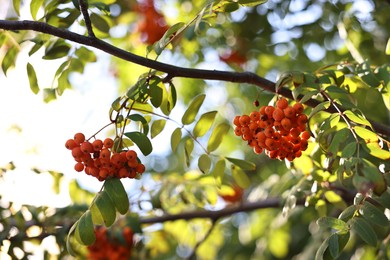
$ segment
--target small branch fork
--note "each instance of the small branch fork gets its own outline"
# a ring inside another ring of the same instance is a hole
[[[93,47],[118,58],[149,68],[166,73],[166,79],[171,79],[177,77],[210,80],[216,80],[239,83],[244,83],[256,85],[264,90],[280,95],[293,100],[292,92],[288,89],[284,88],[279,88],[277,94],[275,87],[275,83],[262,77],[250,72],[234,72],[186,68],[176,66],[160,62],[139,56],[116,47],[95,37],[94,36],[91,25],[87,25],[89,18],[86,8],[82,7],[83,13],[86,23],[89,36],[81,35],[70,31],[55,27],[43,22],[33,21],[18,21],[0,20],[0,29],[9,30],[29,30],[43,33],[59,37],[77,43],[88,46]],[[376,132],[385,136],[390,136],[390,126],[385,125],[371,120],[369,120]],[[320,102],[310,98],[305,104],[311,107],[317,106]],[[330,106],[326,111],[332,113],[338,113],[334,106]],[[86,0],[80,0],[80,6],[84,4],[81,3]],[[344,111],[341,107],[339,111]]]
[[[84,19],[88,34],[89,37],[95,38],[95,34],[94,34],[90,17],[88,13],[88,4],[87,0],[79,0],[79,7],[82,14],[84,18]]]

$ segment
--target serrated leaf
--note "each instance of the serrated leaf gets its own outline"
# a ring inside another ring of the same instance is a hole
[[[162,132],[166,124],[166,120],[164,119],[154,120],[151,126],[151,137],[152,139]]]
[[[226,123],[221,123],[215,127],[212,133],[208,142],[207,149],[208,152],[211,152],[217,149],[221,143],[224,137],[228,132],[230,128],[230,125]]]
[[[144,134],[140,132],[128,132],[124,134],[126,136],[134,142],[145,156],[150,154],[152,152],[153,148],[151,142],[148,137]]]
[[[179,143],[180,143],[182,137],[182,133],[181,128],[176,128],[173,132],[171,136],[171,147],[173,152],[175,152]]]
[[[35,94],[37,94],[39,91],[39,87],[37,78],[35,70],[33,66],[29,63],[27,63],[27,70],[29,82],[31,91]]]
[[[205,174],[207,174],[209,172],[211,164],[211,160],[208,154],[203,154],[199,157],[198,162],[198,166],[201,172]]]
[[[323,110],[328,109],[330,105],[330,101],[326,101],[324,102],[323,102],[319,104],[315,107],[314,107],[309,116],[309,118],[316,114],[317,113]]]
[[[129,200],[126,192],[122,183],[119,179],[113,178],[109,179],[107,179],[104,184],[104,189],[110,197],[114,204],[118,212],[122,214],[126,214],[128,212],[129,208]]]
[[[99,192],[95,200],[92,204],[90,208],[92,216],[93,223],[99,225],[103,224],[107,227],[109,227],[115,222],[116,216],[116,211],[115,206],[113,202],[107,192],[103,190],[103,191]]]
[[[211,111],[201,115],[200,119],[197,122],[193,130],[193,134],[195,138],[200,137],[201,137],[207,133],[207,132],[211,127],[214,121],[217,111]]]
[[[110,27],[107,21],[103,18],[95,13],[92,13],[90,16],[91,21],[93,26],[97,29],[102,32],[107,33],[109,32]]]
[[[236,167],[232,165],[232,175],[234,179],[238,186],[244,189],[249,187],[251,183],[250,180],[247,175],[241,168],[237,167]]]
[[[341,155],[341,156],[345,158],[349,158],[353,156],[352,155],[356,152],[357,144],[354,142],[352,142],[348,144],[343,148]]]
[[[374,224],[380,226],[384,228],[388,226],[389,225],[389,221],[384,212],[372,204],[367,201],[364,201],[363,205],[361,206],[359,211],[364,218]]]
[[[36,16],[39,10],[39,9],[42,5],[44,1],[45,0],[32,0],[30,4],[30,12],[32,16],[33,19],[36,20]]]
[[[318,219],[317,222],[318,225],[323,228],[329,228],[337,230],[343,232],[347,231],[349,228],[347,223],[340,219],[325,216]]]
[[[365,118],[361,115],[357,113],[350,110],[347,110],[342,113],[349,118],[352,121],[358,124],[366,125],[367,126],[372,127],[370,122]]]
[[[390,152],[381,148],[377,142],[370,142],[372,143],[364,144],[362,145],[364,150],[368,152],[371,155],[380,159],[385,160],[390,160]]]
[[[144,135],[148,135],[149,130],[149,126],[147,120],[142,115],[138,114],[132,114],[127,117],[127,118],[133,121],[136,121],[141,123],[142,124],[143,132]]]
[[[227,160],[244,170],[255,170],[256,168],[256,164],[253,163],[248,161],[234,158],[226,157]]]
[[[206,96],[207,95],[201,94],[194,98],[190,105],[189,105],[182,118],[182,123],[185,125],[192,124],[190,123],[194,122],[196,116]]]
[[[352,230],[353,230],[358,234],[360,238],[368,244],[372,246],[376,246],[377,242],[377,236],[374,230],[371,226],[366,220],[361,217],[356,217],[349,220],[349,224],[351,225]]]
[[[213,175],[216,182],[218,188],[220,188],[222,184],[222,180],[224,176],[226,165],[225,160],[222,159],[217,161],[212,172]]]
[[[92,220],[92,216],[90,210],[87,210],[81,217],[78,224],[76,228],[75,235],[78,241],[83,245],[90,245],[94,243],[96,239],[96,236],[94,232],[94,226]]]
[[[356,126],[353,128],[356,134],[360,137],[366,141],[366,143],[377,142],[379,141],[377,134],[370,130],[360,126]]]

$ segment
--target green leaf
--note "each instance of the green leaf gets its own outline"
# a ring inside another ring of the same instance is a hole
[[[182,123],[185,125],[192,124],[190,123],[194,122],[196,116],[199,110],[201,105],[202,105],[206,95],[202,94],[194,98],[190,105],[189,105],[182,118]]]
[[[372,127],[370,122],[365,118],[361,115],[357,113],[350,110],[347,110],[342,113],[349,118],[352,121],[358,124],[366,125],[367,126]]]
[[[318,94],[320,92],[317,90],[313,90],[311,91],[310,91],[303,96],[300,100],[301,103],[304,103],[313,97],[313,96]]]
[[[336,126],[339,122],[340,118],[340,115],[337,113],[333,114],[329,117],[330,128],[332,128]]]
[[[222,180],[224,176],[226,165],[225,160],[222,159],[217,161],[212,172],[213,175],[216,182],[218,188],[220,188],[222,184]]]
[[[91,211],[87,210],[81,217],[76,228],[75,235],[76,239],[83,245],[90,245],[94,243],[96,239],[96,236],[94,232],[94,224],[93,226]]]
[[[153,148],[151,143],[148,137],[144,134],[140,132],[128,132],[123,135],[127,136],[130,139],[138,146],[141,151],[145,156],[150,154],[152,152]]]
[[[107,227],[109,227],[115,222],[116,216],[116,211],[115,206],[113,202],[107,192],[107,191],[102,190],[104,191],[99,192],[95,200],[92,204],[90,208],[92,216],[93,223],[99,225],[103,224]]]
[[[339,242],[337,233],[333,233],[329,238],[328,246],[328,250],[329,250],[331,256],[335,259],[339,254]]]
[[[347,223],[340,219],[324,216],[326,217],[322,217],[317,220],[317,225],[318,225],[322,228],[329,228],[343,232],[348,231],[349,227]]]
[[[111,107],[113,110],[118,112],[121,108],[121,101],[122,97],[119,97],[113,101],[111,105]]]
[[[372,143],[364,144],[362,145],[364,150],[365,150],[371,155],[380,159],[385,160],[390,160],[390,152],[381,148],[377,142],[370,142]]]
[[[66,242],[66,246],[67,250],[70,255],[75,257],[76,255],[75,251],[74,251],[70,241],[71,239],[72,232],[73,234],[79,223],[79,220],[75,222],[71,227],[67,235]]]
[[[389,38],[386,45],[385,52],[386,55],[390,55],[390,38]]]
[[[110,178],[112,179],[107,179],[104,184],[104,189],[110,197],[114,204],[118,212],[122,214],[126,214],[128,212],[129,208],[129,200],[126,192],[122,183],[119,179],[115,178]]]
[[[39,87],[37,77],[33,66],[29,63],[27,63],[27,70],[30,86],[31,91],[35,94],[37,94],[39,91]]]
[[[365,140],[366,143],[377,142],[379,141],[377,134],[370,130],[366,128],[360,126],[356,126],[353,128],[356,134],[360,137]]]
[[[212,133],[208,142],[207,149],[208,152],[211,152],[217,149],[221,143],[224,137],[228,132],[230,128],[230,125],[226,123],[221,123],[215,127]]]
[[[181,128],[180,129],[179,127],[175,129],[172,134],[171,139],[171,147],[173,152],[175,152],[177,148],[178,144],[179,144],[182,137],[182,133]]]
[[[328,151],[332,153],[332,155],[336,155],[339,150],[340,146],[341,146],[348,136],[349,132],[350,134],[349,129],[345,128],[342,129],[336,132],[329,147],[328,146]]]
[[[90,16],[91,21],[93,26],[97,29],[102,32],[107,33],[109,32],[110,27],[107,21],[103,18],[95,13],[92,13]]]
[[[353,217],[355,215],[357,208],[355,205],[352,205],[348,207],[343,210],[340,214],[338,218],[341,220],[346,221],[347,221]]]
[[[32,16],[33,20],[36,20],[36,16],[39,10],[39,9],[43,4],[44,0],[32,0],[30,4],[30,12]]]
[[[158,85],[161,83],[161,79],[158,78],[158,80],[154,78],[150,85],[150,92],[149,92],[151,100],[152,105],[156,108],[160,107],[162,103],[163,99],[163,88]]]
[[[151,137],[152,139],[162,132],[166,124],[166,120],[164,119],[154,120],[151,126]]]
[[[328,247],[329,243],[329,237],[323,241],[320,246],[317,250],[315,257],[315,260],[323,260],[323,256]]]
[[[244,160],[234,158],[226,157],[227,160],[244,170],[254,170],[256,169],[256,165],[254,163]]]
[[[166,45],[170,40],[170,39],[176,35],[178,31],[185,27],[185,23],[181,22],[180,22],[173,25],[166,31],[162,37],[158,42],[159,49],[161,49],[160,53],[155,52],[158,54],[160,54],[163,49],[164,49]]]
[[[371,226],[364,218],[360,217],[355,217],[348,221],[348,222],[351,226],[352,230],[353,230],[358,234],[360,238],[368,244],[372,246],[376,246],[377,242],[377,236],[374,230]]]
[[[13,0],[13,6],[15,11],[18,16],[20,16],[20,6],[21,0]]]
[[[202,173],[207,174],[209,172],[211,164],[211,160],[208,154],[203,154],[199,157],[198,162],[198,167]]]
[[[352,142],[348,144],[343,148],[341,155],[341,156],[345,158],[349,158],[353,156],[356,151],[357,145],[355,142]]]
[[[194,148],[194,142],[192,138],[187,138],[185,141],[184,146],[186,162],[187,167],[189,167],[191,159],[191,154]]]
[[[2,69],[5,75],[7,75],[7,70],[15,65],[17,55],[19,51],[17,47],[15,46],[13,46],[9,48],[5,54],[1,63]]]
[[[324,102],[323,102],[319,104],[315,107],[312,110],[309,116],[309,118],[311,117],[320,111],[324,110],[329,108],[330,104],[330,101],[326,101]]]
[[[197,137],[201,137],[207,133],[207,132],[211,127],[214,121],[217,111],[211,111],[201,115],[200,119],[197,122],[193,130],[193,134],[195,138]]]
[[[364,177],[370,181],[373,187],[373,191],[376,195],[380,195],[386,191],[387,187],[386,181],[383,175],[379,170],[379,169],[374,166],[368,165],[364,165],[363,169],[362,170]]]
[[[134,213],[131,213],[126,215],[126,226],[129,226],[134,233],[142,233],[141,223],[140,222],[138,214]]]
[[[241,5],[251,7],[266,3],[269,0],[240,0],[237,2]]]
[[[127,117],[127,118],[133,121],[141,122],[143,130],[143,134],[146,135],[148,135],[149,130],[149,126],[147,121],[142,115],[138,114],[132,114]]]
[[[96,62],[97,60],[96,53],[83,46],[82,46],[78,48],[77,48],[75,52],[75,53],[79,59],[80,60],[85,64],[85,63],[92,62]]]
[[[364,201],[363,205],[361,206],[359,211],[364,218],[370,222],[376,225],[380,226],[384,228],[388,226],[389,225],[389,221],[384,212],[377,207],[367,201]]]
[[[63,40],[57,40],[55,43],[45,49],[45,55],[41,58],[48,60],[56,59],[64,57],[69,55],[68,54],[70,49],[70,45],[68,44]]]
[[[244,189],[250,186],[251,182],[250,180],[244,171],[240,168],[233,165],[232,164],[231,170],[232,168],[232,175],[234,179],[238,186],[239,186]]]

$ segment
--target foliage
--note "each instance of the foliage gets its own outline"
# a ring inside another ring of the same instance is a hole
[[[100,59],[95,49],[112,56],[111,67],[119,86],[117,99],[112,102],[107,125],[100,129],[92,129],[90,139],[102,134],[102,129],[109,128],[113,137],[112,154],[138,149],[147,172],[131,177],[140,187],[130,198],[126,187],[118,178],[99,178],[101,187],[97,195],[86,190],[75,181],[70,182],[73,204],[63,208],[37,207],[27,205],[17,206],[5,201],[0,204],[0,213],[2,217],[0,242],[11,258],[30,255],[24,241],[33,241],[39,244],[47,237],[54,237],[60,249],[60,257],[70,255],[94,259],[92,249],[97,250],[99,243],[110,244],[110,250],[116,251],[115,243],[134,258],[161,259],[178,258],[222,259],[251,258],[278,259],[327,259],[359,257],[389,259],[390,165],[390,65],[388,61],[389,32],[388,28],[390,4],[384,1],[291,1],[225,0],[203,1],[110,1],[47,1],[33,0],[29,3],[13,0],[7,16],[0,21],[1,67],[4,75],[15,66],[22,66],[16,57],[26,48],[30,57],[41,54],[43,60],[56,60],[58,65],[51,86],[42,86],[37,72],[40,68],[30,61],[25,65],[32,94],[42,94],[45,102],[52,102],[73,86],[72,77]],[[273,160],[264,154],[255,154],[246,142],[234,135],[233,122],[236,115],[247,114],[261,106],[275,106],[284,96],[291,106],[302,102],[308,121],[306,126],[311,136],[300,158]],[[164,155],[154,152],[162,135],[169,147]],[[29,8],[32,21],[22,21],[21,8]],[[2,175],[11,174],[15,166],[11,163],[0,170]],[[51,171],[54,180],[63,181],[63,175]],[[91,150],[89,159],[101,156]],[[28,231],[33,227],[39,230],[36,236]],[[172,9],[176,10],[178,16],[170,15]],[[204,70],[205,66],[222,70]]]

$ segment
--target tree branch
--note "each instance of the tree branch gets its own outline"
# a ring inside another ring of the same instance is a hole
[[[46,23],[34,21],[16,21],[0,20],[0,29],[9,30],[30,30],[52,35],[74,42],[99,49],[106,53],[124,60],[159,71],[167,73],[167,78],[181,77],[197,79],[226,81],[231,82],[252,84],[272,93],[276,93],[275,83],[262,77],[250,72],[234,72],[211,70],[185,68],[163,63],[139,56],[116,47],[108,43],[94,37],[89,37],[66,30],[52,26]],[[370,120],[369,121],[377,132],[386,136],[390,136],[390,127],[386,125]],[[284,88],[280,88],[277,93],[287,98],[292,99],[292,92],[288,89]],[[320,102],[310,98],[305,104],[311,107],[315,107]],[[337,113],[334,107],[330,107],[325,111],[332,113]]]
[[[80,10],[84,18],[84,19],[88,34],[89,37],[95,37],[92,27],[92,25],[89,14],[88,13],[88,2],[85,0],[79,0],[79,4]]]

